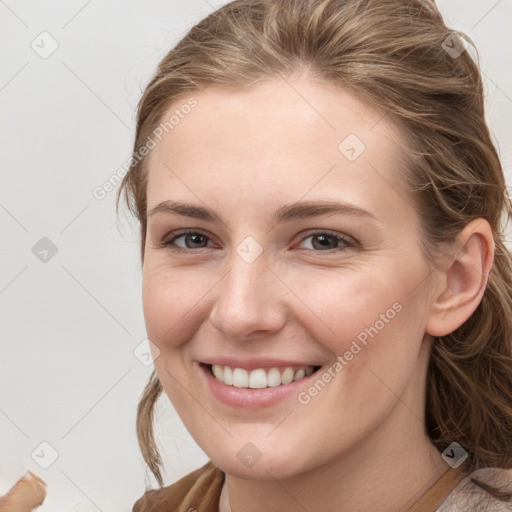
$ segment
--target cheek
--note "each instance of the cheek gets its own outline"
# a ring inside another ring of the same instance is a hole
[[[394,395],[390,390],[398,392],[405,386],[417,362],[424,334],[425,313],[422,292],[418,286],[419,268],[406,267],[402,266],[338,273],[333,276],[319,279],[303,275],[302,280],[303,285],[297,293],[309,308],[301,315],[296,313],[294,318],[299,318],[310,337],[333,354],[330,375],[324,376],[332,382],[333,401],[343,404],[355,414],[359,411],[373,409],[375,413],[394,400]]]
[[[190,391],[184,393],[184,389],[193,390],[194,376],[190,370],[189,359],[185,356],[188,349],[187,342],[191,339],[196,331],[200,306],[199,302],[207,291],[204,279],[192,279],[191,273],[156,265],[152,262],[148,262],[143,271],[143,287],[142,291],[144,316],[146,326],[147,336],[158,349],[158,356],[154,361],[155,369],[167,395],[173,405],[182,417],[194,402],[190,403]]]
[[[167,269],[149,264],[144,270],[143,275],[143,291],[142,289],[144,315],[148,336],[158,347],[162,351],[167,351],[177,348],[188,340],[193,334],[192,328],[199,311],[201,298],[205,296],[208,289],[207,281],[195,275],[193,280],[191,274],[174,269]]]
[[[297,310],[295,316],[313,336],[313,338],[329,348],[335,354],[342,354],[351,348],[352,342],[357,341],[362,347],[368,346],[372,340],[386,338],[388,333],[392,338],[400,337],[406,339],[411,333],[421,329],[421,303],[418,294],[410,293],[414,279],[408,279],[402,272],[389,269],[370,269],[366,272],[360,271],[332,272],[327,275],[311,275],[307,272],[297,275],[293,281],[298,284],[294,291],[303,305],[301,315]],[[411,316],[412,310],[417,313]]]
[[[302,390],[299,400],[307,414],[315,418],[331,417],[332,426],[325,426],[326,437],[335,436],[335,431],[343,431],[349,439],[355,439],[379,424],[403,393],[416,367],[424,333],[424,315],[421,291],[411,292],[418,280],[411,274],[388,268],[386,272],[348,273],[335,279],[306,279],[310,284],[300,289],[301,299],[315,312],[316,316],[309,311],[301,316],[295,314],[313,340],[321,344],[333,354],[332,364],[317,378],[323,382],[316,381]]]

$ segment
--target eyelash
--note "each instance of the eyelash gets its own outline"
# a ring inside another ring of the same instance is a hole
[[[329,238],[334,239],[338,242],[345,244],[346,248],[337,248],[325,250],[304,249],[319,253],[326,253],[328,254],[337,253],[344,250],[354,249],[358,244],[352,237],[345,236],[329,231],[319,231],[308,234],[300,240],[301,243],[308,238],[326,234]],[[210,240],[210,237],[201,231],[196,231],[188,230],[174,233],[164,238],[159,244],[161,247],[165,247],[176,253],[189,253],[196,252],[201,249],[205,249],[209,247],[202,247],[194,249],[177,247],[172,244],[177,240],[177,239],[187,235],[200,235]]]

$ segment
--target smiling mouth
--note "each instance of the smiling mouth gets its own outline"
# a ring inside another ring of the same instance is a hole
[[[319,370],[322,366],[313,366],[291,367],[280,368],[276,367],[268,368],[260,368],[252,370],[247,370],[243,368],[233,368],[229,366],[212,365],[209,364],[205,365],[213,377],[218,381],[226,385],[238,388],[261,389],[269,387],[276,387],[288,384],[305,378]]]

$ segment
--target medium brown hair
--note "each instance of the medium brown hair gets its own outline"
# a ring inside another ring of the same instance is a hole
[[[409,159],[406,178],[416,199],[421,223],[423,249],[433,262],[469,221],[481,217],[489,222],[494,237],[495,257],[482,301],[469,319],[451,334],[435,338],[428,370],[426,404],[426,428],[431,441],[441,451],[455,441],[469,453],[464,468],[468,473],[484,467],[512,468],[512,259],[505,245],[504,232],[512,210],[502,169],[485,120],[482,80],[476,61],[467,50],[457,55],[447,49],[463,49],[462,42],[477,53],[468,37],[447,27],[432,0],[236,0],[217,10],[194,26],[162,61],[139,102],[134,155],[153,134],[170,105],[210,86],[240,89],[271,78],[286,77],[305,69],[310,77],[343,86],[382,111],[403,133]],[[162,463],[153,434],[153,409],[163,387],[154,371],[139,402],[137,421],[138,439],[145,461],[161,486]],[[128,206],[140,221],[142,260],[145,246],[147,158],[135,161],[120,186],[118,201],[123,193]],[[477,484],[503,499],[511,496],[474,479]]]

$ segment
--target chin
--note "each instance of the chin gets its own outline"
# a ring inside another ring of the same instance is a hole
[[[207,456],[211,459],[215,466],[222,470],[223,472],[241,479],[260,480],[281,480],[308,471],[308,461],[300,459],[297,455],[298,448],[294,447],[287,449],[282,445],[278,448],[267,440],[262,440],[254,442],[237,439],[232,439],[229,446],[223,451],[206,451]]]

